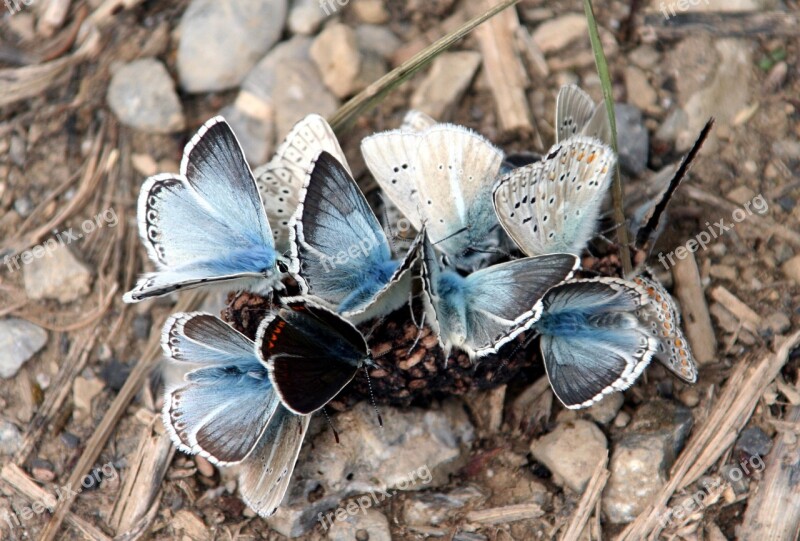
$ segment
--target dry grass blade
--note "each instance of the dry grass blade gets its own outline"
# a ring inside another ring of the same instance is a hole
[[[504,10],[518,3],[520,0],[505,0],[496,6],[479,15],[448,35],[441,38],[399,66],[370,85],[346,103],[328,120],[335,132],[340,133],[358,116],[364,113],[373,107],[389,92],[428,64],[440,54],[465,36],[482,23]]]
[[[587,20],[589,35],[597,69],[600,80],[610,127],[612,148],[618,154],[617,133],[612,87],[609,69],[602,46],[597,25],[592,6],[591,0],[584,0],[584,7]],[[624,275],[629,276],[632,270],[628,233],[624,211],[622,184],[619,165],[615,169],[615,177],[612,184],[613,216],[617,226],[617,236],[620,247],[620,255]]]

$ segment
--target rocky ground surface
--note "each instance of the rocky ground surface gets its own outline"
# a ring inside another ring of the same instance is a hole
[[[223,114],[233,125],[253,166],[264,163],[295,122],[310,112],[331,115],[350,97],[492,3],[466,1],[286,0],[139,2],[38,0],[0,14],[0,255],[15,254],[0,267],[0,524],[4,540],[38,539],[51,515],[33,502],[49,502],[70,479],[119,395],[132,394],[89,468],[101,472],[76,498],[56,539],[236,539],[385,540],[438,539],[466,541],[558,539],[584,514],[589,526],[569,539],[609,539],[640,523],[649,502],[662,495],[670,512],[661,519],[662,539],[712,540],[752,538],[772,495],[783,516],[800,507],[796,490],[781,493],[780,482],[798,474],[798,356],[770,357],[800,323],[800,182],[800,62],[797,36],[779,34],[778,18],[797,15],[796,1],[596,2],[598,23],[613,78],[623,177],[630,216],[674,168],[711,115],[716,126],[675,200],[651,264],[683,304],[687,330],[700,365],[697,385],[685,385],[654,364],[633,388],[585,411],[566,411],[553,397],[540,366],[506,385],[408,409],[381,408],[383,430],[368,403],[332,416],[342,442],[337,445],[324,418],[314,419],[285,505],[269,520],[256,519],[237,498],[234,472],[216,469],[203,459],[174,453],[160,425],[159,372],[129,392],[124,385],[145,359],[154,359],[160,324],[176,307],[175,297],[127,307],[120,297],[149,264],[137,238],[134,202],[144,176],[178,169],[183,146],[195,129],[213,114]],[[341,135],[354,174],[368,193],[375,189],[357,149],[362,136],[396,126],[410,106],[477,130],[508,151],[545,151],[553,140],[554,97],[561,84],[577,83],[598,100],[601,94],[581,2],[522,1],[494,34],[479,30],[446,52]],[[657,261],[706,230],[716,233],[705,247],[671,265]],[[692,15],[743,10],[738,27],[723,17],[709,32],[689,25]],[[225,303],[223,294],[208,296],[204,308],[217,313]],[[92,22],[93,34],[78,30],[81,22]],[[771,25],[746,24],[772,15]],[[731,229],[716,232],[720,219]],[[607,470],[597,467],[607,452]]]

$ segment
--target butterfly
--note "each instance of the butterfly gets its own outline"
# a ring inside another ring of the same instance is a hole
[[[463,350],[473,359],[493,353],[528,329],[539,318],[542,308],[541,298],[551,287],[569,278],[579,265],[579,260],[574,255],[556,254],[525,258],[498,264],[476,271],[464,277],[456,270],[446,266],[427,238],[427,234],[423,231],[422,254],[423,297],[427,319],[438,337],[447,359],[453,346]]]
[[[658,350],[658,340],[652,335],[649,321],[641,316],[642,309],[650,305],[650,298],[646,290],[635,283],[612,277],[569,280],[550,289],[543,297],[541,316],[532,326],[540,335],[541,354],[551,386],[559,400],[568,408],[573,409],[588,407],[602,399],[605,395],[626,389],[632,385]]]
[[[291,221],[291,270],[297,277],[302,294],[314,296],[323,304],[354,322],[359,322],[390,313],[406,303],[411,289],[413,263],[416,259],[417,249],[413,244],[402,260],[393,259],[390,244],[371,208],[347,169],[332,154],[322,151],[315,159],[301,191],[297,210]]]
[[[268,368],[258,357],[254,342],[213,315],[196,312],[175,314],[168,319],[162,333],[162,347],[168,359],[188,369],[181,382],[167,386],[162,414],[164,424],[174,444],[183,452],[200,455],[219,466],[239,465],[239,492],[247,504],[261,516],[272,515],[286,492],[309,422],[309,416],[296,415],[282,406],[268,375]]]
[[[251,171],[235,135],[223,118],[218,116],[205,123],[186,146],[178,175],[161,174],[148,178],[143,185],[138,199],[138,223],[140,235],[158,270],[142,277],[134,288],[123,296],[124,302],[136,302],[182,289],[220,283],[260,291],[280,287],[279,266],[284,265],[274,249],[272,233]]]
[[[585,135],[594,137],[605,143],[610,145],[611,137],[610,126],[604,104],[602,103],[596,105],[587,93],[575,85],[564,85],[560,89],[556,99],[555,138],[557,143],[562,142],[576,135]]]
[[[363,365],[371,365],[370,351],[363,336],[353,325],[334,312],[305,299],[297,297],[283,299],[284,306],[277,312],[264,318],[258,328],[256,341],[259,358],[268,369],[269,378],[283,405],[291,412],[302,415],[313,413],[324,406],[348,384]]]
[[[345,156],[333,131],[325,119],[316,114],[311,114],[298,122],[286,137],[270,162],[256,169],[254,173],[272,230],[276,248],[282,253],[289,250],[289,221],[297,208],[301,191],[310,166],[320,151],[324,150],[333,156],[350,172]]]
[[[666,291],[662,285],[648,271],[634,278],[634,282],[645,290],[650,300],[649,305],[640,309],[639,318],[648,323],[651,335],[657,340],[657,348],[653,356],[678,377],[689,383],[695,383],[697,378],[697,367],[688,343],[680,328],[680,314],[675,301]]]
[[[523,252],[529,256],[561,252],[580,254],[593,235],[601,209],[604,196],[609,186],[616,159],[612,149],[596,140],[585,136],[574,136],[553,146],[542,161],[518,168],[499,178],[493,189],[493,202],[500,224]]]
[[[420,230],[423,224],[437,248],[448,255],[456,266],[469,270],[485,266],[502,242],[502,231],[498,226],[491,202],[491,189],[503,161],[503,153],[480,135],[464,127],[450,124],[433,124],[420,131],[405,129],[393,130],[372,135],[362,140],[361,149],[367,166],[384,192],[411,222],[415,229]]]

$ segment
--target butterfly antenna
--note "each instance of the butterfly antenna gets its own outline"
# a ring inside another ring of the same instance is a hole
[[[423,326],[425,322],[426,315],[427,314],[423,312],[420,324],[418,326],[415,321],[414,324],[418,327],[418,332],[414,342],[411,347],[408,351],[406,355],[407,357],[410,356],[414,349],[415,349],[421,338]]]
[[[337,431],[334,427],[332,422],[327,412],[326,407],[323,407],[322,410],[332,431],[335,438],[335,442],[340,445],[340,440],[339,435]]]
[[[374,409],[377,416],[378,422],[380,427],[383,428],[383,421],[377,406],[374,395],[373,390],[371,383],[371,379],[366,365],[365,364],[364,369],[367,381],[370,398]]]
[[[451,234],[443,238],[438,241],[431,243],[434,245],[438,244],[445,241],[466,231],[468,231],[468,226],[465,226]]]
[[[651,216],[643,227],[637,232],[635,246],[641,249],[650,248],[646,246],[651,242],[653,233],[657,230],[661,218],[673,195],[690,169],[692,163],[709,134],[714,124],[715,120],[712,116],[707,122],[701,131],[693,146],[683,159],[678,169],[668,185],[667,189],[661,199],[656,205]]]

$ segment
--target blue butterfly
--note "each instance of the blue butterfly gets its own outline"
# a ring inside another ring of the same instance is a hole
[[[218,466],[239,465],[239,488],[244,501],[263,517],[273,514],[286,492],[309,422],[309,416],[296,415],[282,406],[268,375],[268,367],[259,359],[253,342],[215,316],[202,313],[178,313],[168,319],[162,333],[162,347],[169,360],[188,370],[180,381],[167,386],[162,413],[164,424],[174,444],[183,452],[201,455]]]
[[[588,407],[602,399],[605,395],[626,389],[632,385],[657,352],[658,340],[652,335],[650,321],[643,316],[643,310],[650,310],[649,296],[646,290],[635,283],[611,277],[571,280],[554,287],[543,296],[541,317],[532,325],[540,335],[540,349],[549,380],[556,396],[567,408],[574,409]]]
[[[390,313],[406,303],[411,289],[412,278],[411,271],[417,252],[414,244],[402,260],[393,259],[391,247],[377,219],[354,180],[345,167],[328,152],[323,151],[316,158],[304,185],[297,210],[291,222],[291,271],[296,275],[303,295],[311,295],[355,323]]]
[[[472,273],[465,277],[447,264],[428,240],[427,233],[423,231],[422,252],[422,276],[426,316],[438,337],[446,359],[453,347],[457,347],[473,358],[495,353],[503,346],[531,327],[540,316],[542,308],[542,296],[552,287],[571,277],[580,264],[578,258],[569,254],[554,254],[520,259],[491,266]]]
[[[134,288],[123,296],[125,302],[136,302],[178,290],[212,283],[251,289],[257,292],[279,287],[281,257],[275,251],[271,229],[252,173],[234,133],[222,117],[215,117],[204,124],[185,148],[179,175],[161,174],[147,179],[141,190],[138,203],[138,222],[140,235],[158,271],[143,276]]]

